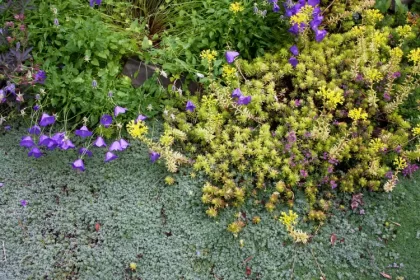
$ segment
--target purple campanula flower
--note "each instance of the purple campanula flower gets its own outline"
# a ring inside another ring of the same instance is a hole
[[[3,128],[7,131],[11,130],[11,126],[9,125],[7,125]]]
[[[314,7],[320,4],[320,0],[308,0],[308,5],[312,6],[313,7]]]
[[[75,160],[72,164],[72,166],[74,169],[82,171],[82,172],[85,171],[85,168],[83,160],[79,158],[80,159]]]
[[[30,136],[26,136],[22,137],[22,138],[20,142],[20,146],[27,148],[29,148],[35,145],[35,144]]]
[[[111,145],[109,149],[109,151],[121,151],[123,150],[119,141],[114,141]]]
[[[116,117],[120,114],[124,114],[126,111],[128,109],[123,107],[117,106],[114,109],[114,116]]]
[[[251,101],[251,96],[240,96],[237,101],[237,104],[240,105],[248,105]]]
[[[102,0],[90,0],[90,7],[94,7],[95,5],[95,4],[99,6],[100,5],[101,5]]]
[[[156,152],[152,151],[149,155],[150,159],[153,164],[155,162],[160,158],[160,154]]]
[[[35,83],[44,84],[45,81],[47,77],[46,74],[46,72],[42,70],[40,70],[35,74],[34,78],[34,81]]]
[[[39,122],[39,125],[43,127],[54,124],[55,120],[55,116],[51,116],[45,113],[43,113]]]
[[[331,180],[330,183],[332,189],[335,189],[337,186],[336,182],[333,180]]]
[[[63,132],[60,132],[56,133],[50,138],[55,141],[57,145],[61,145],[65,137],[65,133]]]
[[[316,32],[317,31],[319,26],[322,22],[323,18],[324,17],[320,15],[316,15],[310,22],[310,26],[312,30]]]
[[[93,80],[92,82],[92,86],[93,88],[97,88],[98,85],[96,80]]]
[[[193,111],[195,110],[196,106],[194,105],[192,101],[188,100],[186,106],[186,111],[194,112]]]
[[[92,136],[93,133],[91,131],[90,132],[86,126],[82,126],[80,129],[75,131],[75,133],[76,135],[81,137],[84,138]]]
[[[105,156],[105,162],[108,162],[114,160],[118,158],[116,155],[111,152],[107,152]]]
[[[38,158],[42,156],[43,155],[41,151],[40,152],[39,148],[35,147],[31,147],[33,148],[28,152],[28,157],[34,156],[32,157],[37,158]]]
[[[90,157],[91,157],[93,156],[92,152],[87,149],[88,148],[83,147],[79,149],[78,153],[81,155],[87,154],[86,155]]]
[[[292,56],[289,60],[288,62],[295,68],[296,67],[298,63],[298,59],[296,57]]]
[[[278,4],[276,3],[274,3],[273,6],[273,12],[278,13],[280,10],[280,8]]]
[[[3,89],[0,89],[0,103],[2,103],[6,102],[6,97],[5,99],[6,95]]]
[[[321,42],[325,37],[327,35],[327,31],[325,30],[316,30],[315,33],[315,39],[317,42]]]
[[[147,117],[141,114],[139,114],[136,120],[136,122],[143,121],[144,121],[148,118]]]
[[[239,52],[235,51],[226,51],[225,56],[227,63],[229,64],[233,63],[236,57],[239,56]]]
[[[26,207],[28,203],[27,200],[21,200],[20,203],[22,207]]]
[[[75,148],[75,146],[71,141],[70,139],[65,139],[61,142],[60,147],[63,150],[67,150],[73,148]]]
[[[39,135],[41,133],[41,129],[38,125],[34,125],[34,126],[28,129],[28,132],[31,134]]]
[[[38,105],[34,105],[33,108],[34,111],[38,111],[40,108],[40,106]]]
[[[14,83],[9,83],[8,81],[8,84],[4,89],[6,93],[8,92],[14,95],[15,95],[15,92],[16,88]]]
[[[112,116],[107,114],[105,114],[101,117],[100,122],[105,128],[107,128],[111,125],[113,120],[112,121]]]
[[[319,6],[315,7],[312,14],[314,17],[320,14],[321,12],[321,10]]]
[[[295,56],[298,56],[299,54],[298,47],[296,45],[292,45],[294,46],[290,47],[290,49],[289,49],[291,53]]]
[[[38,145],[41,146],[48,146],[48,145],[51,141],[55,141],[53,140],[49,137],[43,134],[39,137],[39,140]]]
[[[234,90],[233,91],[231,95],[232,98],[239,98],[243,95],[240,89],[238,88],[237,88]]]
[[[55,26],[59,26],[59,22],[58,18],[55,18],[53,22]]]
[[[93,145],[97,147],[106,147],[106,144],[103,138],[99,136],[98,136],[96,140]]]
[[[123,150],[127,149],[127,148],[129,145],[129,143],[125,140],[121,138],[119,141],[122,151]]]

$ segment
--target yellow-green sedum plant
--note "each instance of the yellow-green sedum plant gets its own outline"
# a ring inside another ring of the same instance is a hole
[[[238,60],[235,64],[236,75],[232,75],[232,69],[226,66],[226,72],[219,79],[213,78],[206,91],[202,96],[191,97],[186,108],[165,108],[165,130],[158,144],[147,141],[147,145],[160,145],[162,151],[175,150],[188,154],[194,159],[193,170],[206,174],[209,180],[203,187],[202,202],[208,206],[207,214],[213,218],[224,208],[232,206],[238,207],[251,198],[271,212],[277,210],[282,202],[292,206],[296,189],[303,189],[311,206],[308,215],[308,219],[323,221],[331,204],[334,191],[358,192],[364,189],[375,191],[391,191],[397,182],[397,174],[420,158],[419,129],[413,128],[399,114],[399,107],[419,83],[420,69],[420,50],[413,50],[405,55],[401,46],[408,37],[413,36],[409,26],[400,27],[394,30],[388,27],[379,29],[375,26],[383,18],[377,11],[364,8],[362,12],[362,22],[341,34],[328,34],[319,43],[304,34],[298,37],[296,46],[291,50],[296,60],[290,62],[290,50],[284,49],[249,62]],[[236,235],[245,225],[239,221],[228,229]],[[390,44],[390,34],[400,33],[399,40],[394,46]],[[169,162],[177,161],[163,156]],[[402,67],[402,62],[409,64]]]

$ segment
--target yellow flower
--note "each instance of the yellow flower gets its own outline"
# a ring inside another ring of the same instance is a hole
[[[130,269],[133,271],[135,271],[137,267],[136,263],[130,263]]]
[[[164,180],[167,185],[173,185],[175,183],[175,179],[173,177],[169,176],[166,176]]]
[[[416,48],[418,49],[411,50],[409,55],[408,56],[409,60],[414,62],[415,63],[420,63],[420,48]]]
[[[288,228],[288,229],[293,227],[297,222],[298,215],[294,212],[291,210],[289,210],[289,214],[284,213],[286,212],[281,212],[281,216],[279,219],[280,222]]]
[[[343,104],[344,98],[341,91],[337,90],[339,89],[334,90],[326,89],[325,85],[324,88],[323,86],[317,94],[323,97],[325,106],[329,109],[335,109],[338,103],[339,104]]]
[[[223,78],[227,79],[231,79],[236,77],[236,69],[233,67],[229,65],[224,65],[222,68],[222,74]]]
[[[401,37],[405,37],[409,35],[410,35],[410,34],[412,30],[411,26],[409,25],[406,25],[402,26],[398,26],[396,29],[397,34]]]
[[[358,109],[354,109],[350,110],[348,116],[354,120],[354,121],[361,120],[359,119],[366,120],[368,116],[369,115],[365,112],[364,112],[362,108],[356,108]]]
[[[217,53],[215,50],[210,50],[209,49],[201,51],[200,57],[205,60],[206,60],[210,63],[216,59]]]
[[[417,127],[413,128],[412,131],[415,136],[420,136],[420,124],[418,124]]]
[[[295,243],[300,243],[298,242],[305,244],[308,242],[309,236],[307,233],[300,230],[296,230],[292,229],[289,234],[293,239]]]
[[[229,8],[229,10],[236,14],[236,13],[240,12],[244,10],[244,6],[243,8],[240,2],[234,2],[236,3],[232,3]]]
[[[394,160],[394,165],[396,166],[398,170],[401,170],[407,167],[407,162],[405,158],[399,157]]]
[[[382,73],[379,70],[375,69],[367,69],[365,72],[366,78],[369,82],[373,83],[374,82],[380,81],[383,77]]]
[[[307,5],[300,9],[300,10],[297,14],[293,15],[290,19],[291,25],[296,24],[300,25],[301,23],[305,23],[305,24],[309,23],[310,19],[312,18],[313,8],[312,6],[308,5]]]
[[[134,138],[140,138],[140,137],[148,132],[148,128],[145,124],[144,122],[140,121],[135,122],[134,120],[131,120],[129,124],[127,124],[127,130],[130,135]]]
[[[369,9],[364,12],[364,19],[365,19],[367,23],[374,24],[377,22],[381,21],[384,17],[379,10],[373,9]]]
[[[370,145],[372,149],[376,152],[383,150],[385,148],[387,148],[387,145],[382,142],[381,139],[377,138],[376,139],[372,139],[370,142]]]
[[[207,215],[214,218],[215,217],[216,217],[218,213],[217,210],[213,207],[211,207],[207,209],[206,212]]]

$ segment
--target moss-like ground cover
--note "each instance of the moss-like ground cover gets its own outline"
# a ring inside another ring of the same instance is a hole
[[[5,183],[0,190],[0,257],[0,279],[149,279],[319,279],[323,275],[328,279],[384,279],[380,272],[406,279],[420,279],[420,236],[418,176],[411,180],[402,180],[392,194],[364,193],[364,216],[350,210],[350,196],[339,197],[327,223],[319,227],[302,221],[307,206],[303,195],[296,200],[295,210],[300,216],[299,227],[312,233],[313,237],[307,245],[294,244],[281,224],[262,208],[246,206],[243,210],[249,221],[255,214],[263,218],[259,225],[250,224],[235,238],[226,229],[235,213],[235,209],[227,210],[215,221],[207,217],[204,207],[200,202],[202,180],[189,178],[189,170],[183,170],[175,175],[176,183],[170,187],[164,184],[166,173],[164,166],[149,163],[146,147],[133,144],[130,151],[121,154],[119,160],[105,165],[97,152],[85,173],[77,173],[69,167],[76,152],[57,152],[37,160],[28,159],[23,149],[18,146],[19,134],[12,131],[0,137],[0,182]],[[331,245],[331,233],[337,236],[335,246]],[[137,263],[136,271],[129,270],[129,264]],[[28,200],[25,208],[20,204],[20,200]],[[345,210],[338,210],[340,204],[345,205]],[[395,263],[401,268],[388,268]]]

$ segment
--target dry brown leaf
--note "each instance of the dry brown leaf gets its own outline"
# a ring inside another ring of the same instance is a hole
[[[337,236],[333,233],[332,235],[331,233],[330,241],[332,246],[334,246],[337,239]]]
[[[392,279],[392,276],[389,275],[383,272],[380,272],[380,273],[383,277],[388,279]]]

